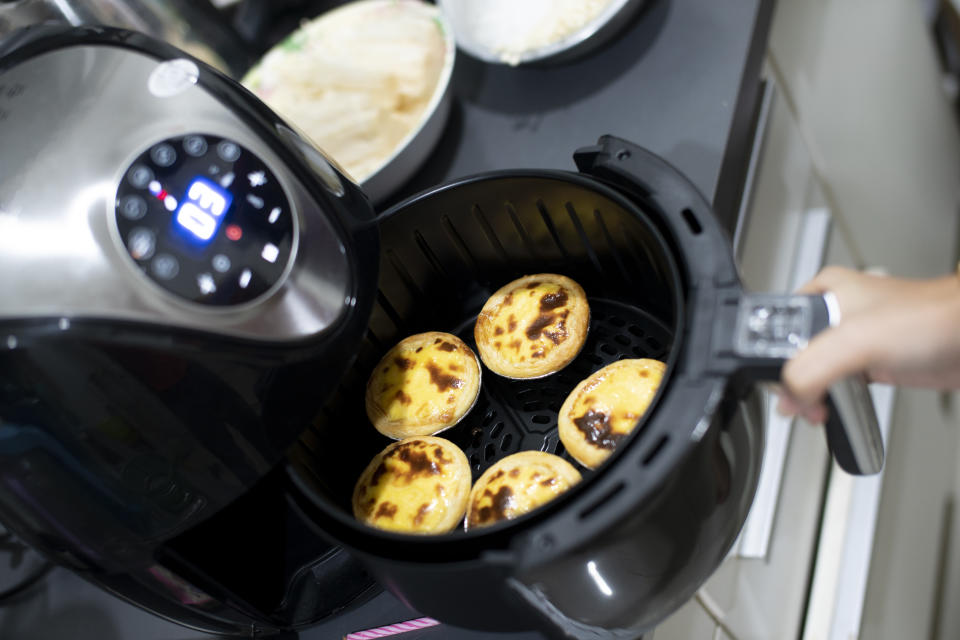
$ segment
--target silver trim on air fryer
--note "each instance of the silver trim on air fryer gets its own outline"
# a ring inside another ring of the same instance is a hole
[[[740,356],[755,357],[788,358],[807,345],[812,335],[813,316],[809,296],[794,296],[751,294],[744,297],[738,310],[734,341],[734,348]]]
[[[350,274],[345,247],[325,215],[314,215],[318,206],[298,180],[283,171],[283,163],[239,118],[198,85],[174,96],[161,98],[150,93],[147,81],[160,62],[144,54],[108,46],[88,46],[52,51],[20,64],[0,76],[1,83],[17,89],[0,98],[0,132],[6,151],[0,158],[0,270],[5,276],[0,283],[0,319],[51,317],[84,318],[156,323],[234,336],[273,341],[302,339],[322,331],[340,316],[349,295]],[[115,189],[130,161],[157,140],[194,132],[230,138],[258,155],[273,169],[289,199],[295,222],[294,249],[286,272],[272,289],[253,302],[219,310],[190,303],[165,292],[135,267],[116,235],[114,216]],[[32,91],[32,78],[56,78],[54,94]]]
[[[828,392],[835,409],[845,425],[851,425],[845,431],[845,435],[849,439],[851,452],[861,473],[866,476],[877,473],[882,470],[884,459],[884,446],[875,409],[870,395],[866,377],[862,373],[838,381],[831,385]]]

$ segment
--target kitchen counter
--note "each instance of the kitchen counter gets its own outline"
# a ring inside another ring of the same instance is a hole
[[[513,68],[486,65],[461,54],[454,80],[455,101],[444,137],[428,162],[392,200],[424,189],[444,180],[488,170],[531,167],[573,169],[572,152],[578,147],[592,144],[605,133],[631,140],[666,158],[692,179],[711,201],[728,230],[735,226],[753,141],[760,91],[759,71],[774,5],[773,0],[730,0],[720,3],[697,0],[651,0],[632,23],[608,46],[577,62],[555,67]],[[0,609],[0,636],[5,640],[128,640],[179,640],[203,636],[158,619],[95,589],[59,568],[27,596]],[[418,616],[390,595],[383,593],[353,611],[300,634],[304,640],[332,640],[352,631]],[[402,637],[470,640],[493,637],[487,634],[434,627]],[[496,635],[497,640],[537,640],[537,633]]]
[[[603,49],[565,66],[513,68],[486,64],[460,53],[452,82],[455,98],[447,130],[430,160],[397,195],[407,195],[452,178],[493,169],[524,168],[574,169],[571,154],[577,147],[594,144],[599,136],[610,133],[645,147],[667,159],[688,176],[713,204],[718,215],[730,229],[738,212],[760,96],[759,72],[775,2],[771,0],[731,0],[721,3],[698,0],[650,0],[631,24]]]

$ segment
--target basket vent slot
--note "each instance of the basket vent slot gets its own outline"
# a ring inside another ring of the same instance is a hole
[[[664,434],[647,456],[646,455],[641,463],[645,466],[650,465],[659,455],[664,449],[669,440],[669,436]]]
[[[699,221],[691,209],[685,208],[682,212],[682,217],[690,229],[695,235],[699,235],[703,230],[703,228]]]
[[[569,254],[562,242],[557,229],[552,219],[549,211],[545,203],[541,200],[537,200],[536,205],[546,228],[564,260],[569,261]]]

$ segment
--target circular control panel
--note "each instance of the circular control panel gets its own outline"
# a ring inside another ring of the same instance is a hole
[[[125,171],[117,191],[115,216],[120,238],[127,252],[145,274],[164,289],[192,302],[216,306],[237,305],[252,301],[270,290],[282,277],[293,252],[295,235],[293,217],[288,200],[275,175],[257,155],[232,140],[210,135],[192,134],[160,141],[142,153]]]

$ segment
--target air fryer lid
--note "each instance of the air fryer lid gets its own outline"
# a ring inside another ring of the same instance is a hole
[[[344,310],[372,287],[365,266],[376,253],[376,235],[357,228],[372,225],[371,203],[331,163],[239,85],[172,47],[139,34],[112,29],[43,26],[14,33],[0,47],[5,93],[3,129],[7,144],[8,183],[1,193],[6,210],[24,213],[6,240],[38,248],[5,252],[21,271],[2,317],[42,317],[49,314],[163,325],[262,342],[311,340],[341,320]],[[40,295],[56,287],[63,291],[53,299]],[[47,260],[42,247],[52,249]]]
[[[359,187],[242,87],[178,50],[139,34],[114,29],[40,26],[15,33],[0,43],[0,177],[0,270],[9,277],[0,278],[0,441],[0,518],[31,545],[64,562],[112,577],[140,575],[147,589],[167,594],[162,579],[147,574],[158,545],[213,519],[272,470],[339,382],[341,371],[352,362],[369,318],[379,253],[374,211]],[[150,603],[131,587],[126,596]]]

